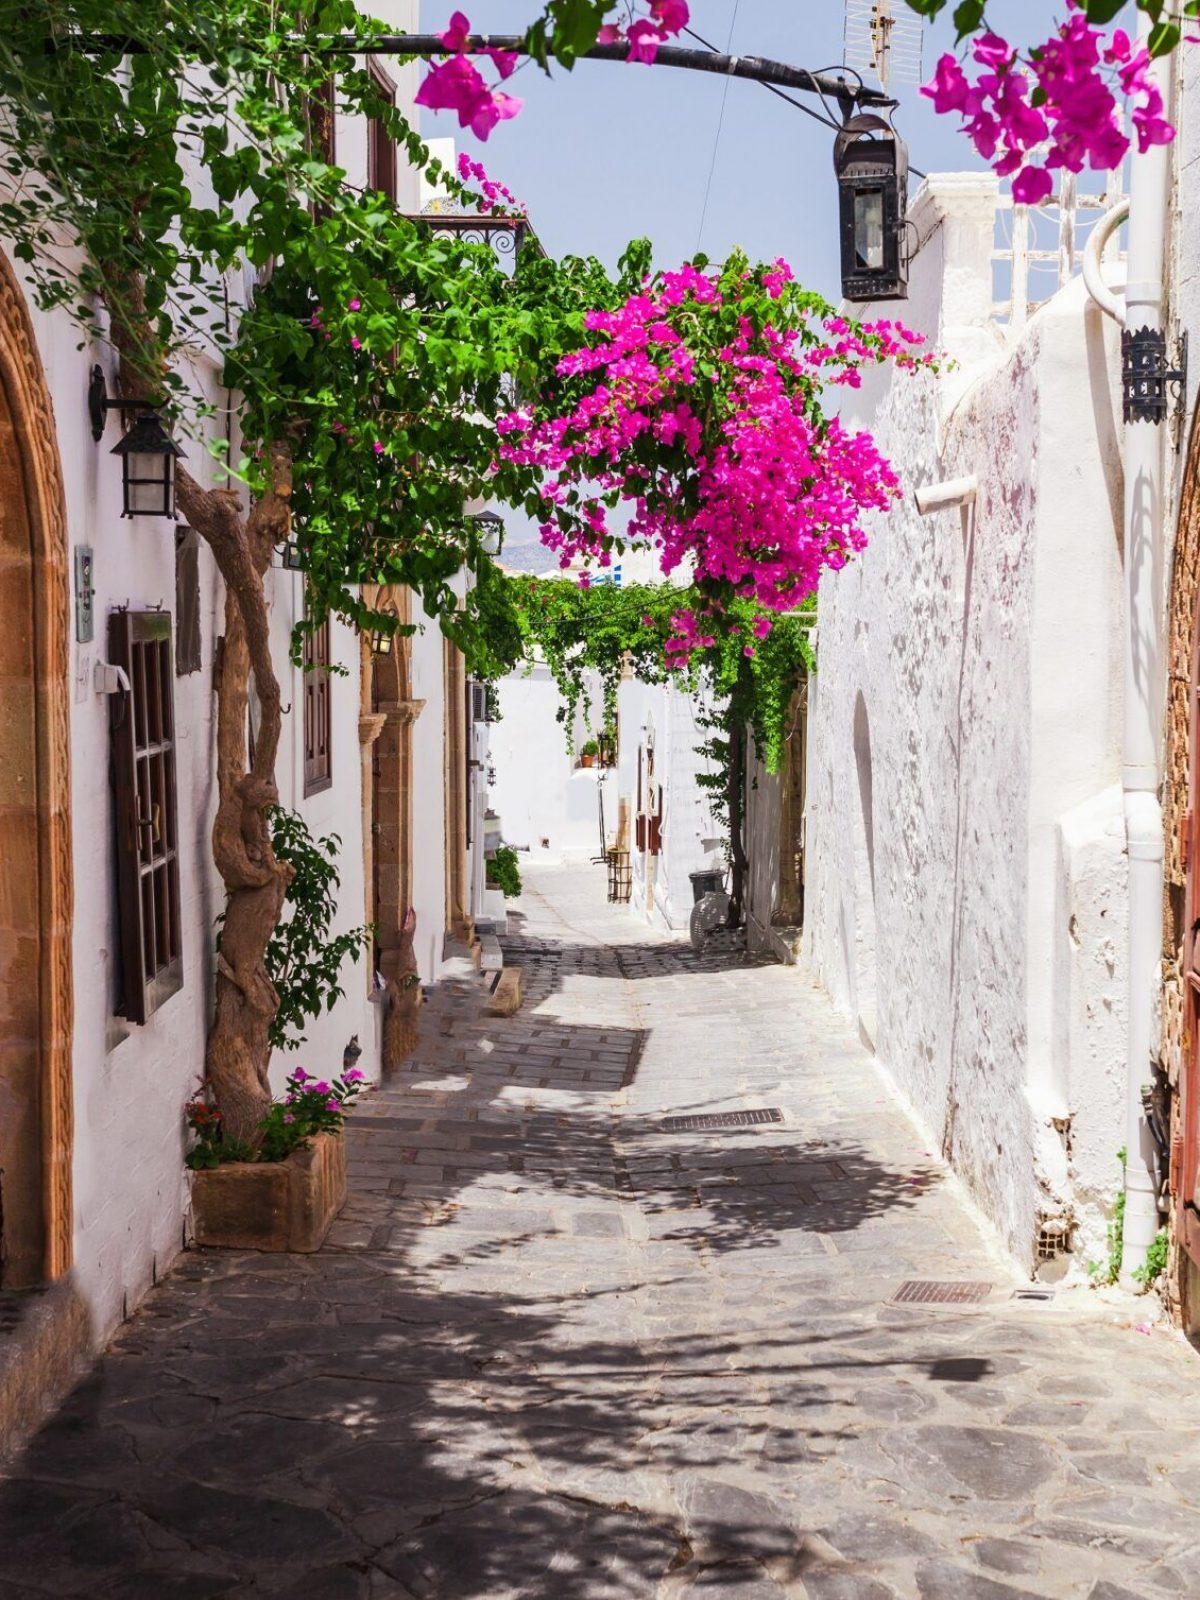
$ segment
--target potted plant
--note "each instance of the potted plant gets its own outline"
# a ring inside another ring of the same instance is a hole
[[[511,847],[501,845],[486,860],[486,874],[488,887],[500,890],[506,898],[514,898],[520,895],[522,887],[516,850]]]
[[[594,739],[588,739],[581,748],[580,757],[580,766],[586,768],[593,768],[599,752],[599,743]]]
[[[319,1249],[346,1197],[346,1173],[343,1128],[345,1113],[362,1088],[363,1074],[354,1066],[332,1081],[318,1080],[299,1067],[288,1079],[285,1097],[271,1105],[253,1141],[225,1138],[221,1111],[202,1096],[185,1107],[186,1123],[196,1138],[185,1159],[192,1172],[191,1189],[195,1240],[201,1246],[309,1252]]]

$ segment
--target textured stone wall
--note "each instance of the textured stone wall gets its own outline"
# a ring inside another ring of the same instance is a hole
[[[858,395],[853,418],[871,426],[900,473],[905,499],[873,525],[866,555],[822,584],[810,730],[805,958],[845,1007],[1017,1258],[1030,1266],[1042,1228],[1073,1231],[1081,1257],[1094,1248],[1117,1177],[1124,1039],[1123,843],[1119,810],[1121,617],[1119,415],[1115,336],[1075,281],[1036,314],[1016,341],[990,322],[993,188],[986,177],[932,179],[912,208],[922,240],[905,317],[958,363],[942,377],[875,377]],[[919,517],[911,498],[915,487],[967,474],[979,480],[976,507]]]

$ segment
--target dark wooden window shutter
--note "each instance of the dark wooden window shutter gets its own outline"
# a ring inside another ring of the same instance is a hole
[[[177,675],[187,675],[200,670],[202,664],[199,571],[199,534],[191,528],[181,526],[176,528],[176,637],[175,668]]]
[[[183,985],[182,928],[179,876],[171,616],[161,612],[114,612],[108,620],[108,661],[124,670],[129,684],[110,701],[112,754],[114,768],[123,1010],[128,1020],[141,1024]]]
[[[368,120],[368,186],[395,203],[397,189],[397,159],[395,142],[388,133],[381,119],[373,117]],[[368,59],[368,71],[380,96],[391,104],[395,104],[395,85],[374,59]]]
[[[303,700],[304,765],[304,791],[306,796],[328,789],[332,785],[331,741],[330,622],[327,617],[318,627],[305,636],[303,652],[304,679]]]

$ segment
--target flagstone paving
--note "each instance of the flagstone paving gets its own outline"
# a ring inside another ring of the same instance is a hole
[[[1163,1327],[1139,1334],[1148,1304],[1061,1291],[1050,1307],[1013,1302],[1017,1278],[977,1229],[956,1186],[885,1093],[859,1042],[802,974],[721,950],[703,958],[606,904],[595,869],[531,871],[508,958],[524,965],[527,1001],[515,1019],[486,1016],[481,980],[467,970],[442,985],[424,1014],[421,1052],[351,1123],[352,1197],[325,1250],[310,1258],[193,1252],[149,1298],[100,1364],[0,1485],[0,1600],[39,1595],[164,1600],[259,1594],[325,1600],[781,1600],[1127,1600],[1200,1594],[1200,1363]],[[888,1302],[906,1277],[990,1282],[982,1304],[948,1309]],[[663,1117],[779,1106],[784,1121],[747,1128],[666,1131]]]

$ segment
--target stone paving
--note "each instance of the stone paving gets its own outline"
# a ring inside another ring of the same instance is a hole
[[[1128,1600],[1200,1595],[1200,1365],[1190,1349],[1162,1326],[1138,1333],[1148,1304],[1061,1290],[1051,1306],[1012,1301],[1017,1279],[976,1228],[954,1184],[886,1094],[859,1044],[803,975],[726,951],[703,958],[603,903],[599,874],[585,868],[530,872],[510,956],[525,966],[527,1003],[512,1020],[486,1016],[480,979],[466,972],[442,985],[424,1014],[421,1053],[352,1120],[352,1199],[320,1256],[194,1253],[153,1293],[98,1367],[0,1485],[0,1600],[47,1595],[156,1600],[262,1595],[330,1600],[960,1600]],[[979,1306],[943,1308],[888,1303],[907,1277],[988,1281],[993,1290]],[[667,1131],[663,1117],[777,1105],[783,1122],[730,1130]]]

